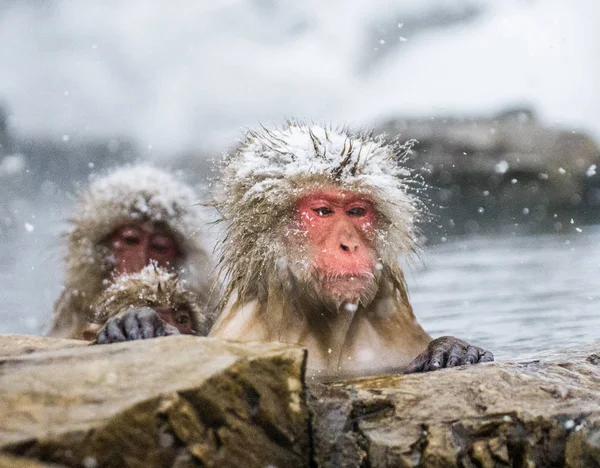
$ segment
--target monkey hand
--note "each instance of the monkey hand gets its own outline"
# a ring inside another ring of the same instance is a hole
[[[457,338],[450,336],[444,336],[436,339],[430,342],[426,350],[414,359],[405,370],[405,373],[409,373],[426,372],[463,365],[467,365],[493,361],[494,357],[492,353],[479,347],[473,346],[466,342]]]
[[[98,332],[96,336],[96,344],[106,344],[165,336],[180,334],[178,329],[162,320],[159,315],[154,309],[148,307],[128,309],[108,319],[104,325]]]

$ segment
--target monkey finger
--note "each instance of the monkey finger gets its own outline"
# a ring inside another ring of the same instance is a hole
[[[140,324],[138,320],[137,313],[132,311],[124,315],[122,322],[122,327],[127,340],[136,340],[141,339],[141,335]]]
[[[474,364],[478,362],[479,358],[479,352],[477,347],[473,346],[468,346],[467,350],[464,356],[463,361],[464,364]]]
[[[179,330],[175,327],[169,324],[165,324],[164,329],[164,335],[162,336],[167,336],[178,335],[180,334]]]
[[[443,348],[439,349],[436,349],[433,351],[431,359],[429,361],[429,370],[437,370],[445,366],[446,360],[446,350]]]
[[[140,334],[142,339],[146,339],[153,338],[157,336],[162,336],[157,333],[160,326],[161,328],[162,321],[155,310],[150,308],[144,308],[137,313],[140,330]]]
[[[485,350],[481,350],[484,352],[480,353],[479,362],[492,362],[494,361],[494,357],[492,352]]]
[[[450,349],[448,356],[447,367],[449,368],[454,367],[460,364],[462,358],[465,353],[465,348],[459,343],[454,343]]]
[[[107,344],[109,343],[107,335],[106,327],[104,327],[98,331],[96,338],[96,344]]]
[[[421,372],[423,372],[426,364],[428,362],[429,354],[428,352],[424,352],[418,356],[411,362],[405,370],[404,373],[407,374]]]
[[[106,327],[107,343],[113,343],[120,342],[128,340],[127,339],[120,327],[120,322],[118,319],[114,319],[107,322]]]
[[[158,333],[160,326],[161,325],[152,320],[147,317],[142,317],[139,322],[141,339],[148,339],[160,336]]]

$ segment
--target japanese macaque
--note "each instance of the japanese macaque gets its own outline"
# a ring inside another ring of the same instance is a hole
[[[197,206],[198,198],[194,190],[173,174],[146,164],[139,164],[118,169],[107,175],[94,179],[86,190],[81,193],[70,222],[72,227],[65,235],[67,247],[66,261],[67,265],[64,291],[56,303],[49,336],[82,339],[93,339],[100,325],[88,321],[92,305],[116,277],[122,274],[138,272],[153,260],[160,267],[168,268],[176,273],[187,289],[197,293],[202,297],[208,297],[209,282],[208,278],[209,260],[202,246],[202,231],[205,221]]]
[[[187,334],[207,336],[213,319],[199,304],[207,304],[207,299],[185,289],[175,273],[159,267],[154,262],[136,273],[119,275],[110,286],[106,288],[91,308],[90,321],[103,325],[96,335],[85,338],[96,338],[96,343],[101,344],[179,334]]]
[[[398,262],[398,255],[417,251],[415,222],[425,210],[414,193],[420,184],[402,164],[411,144],[386,143],[380,138],[317,126],[290,123],[283,129],[249,131],[240,148],[224,160],[214,204],[222,214],[226,234],[221,244],[220,267],[230,282],[220,308],[221,313],[208,336],[240,341],[270,340],[301,344],[308,349],[308,375],[327,377],[352,376],[401,371],[417,372],[493,360],[493,354],[453,337],[431,338],[416,321],[409,301],[403,272]]]

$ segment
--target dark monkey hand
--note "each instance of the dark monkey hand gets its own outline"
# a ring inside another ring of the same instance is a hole
[[[491,352],[470,344],[457,338],[450,336],[444,336],[436,339],[430,342],[426,350],[411,362],[404,373],[409,373],[426,372],[463,365],[467,365],[485,362],[490,362],[494,360],[494,356]]]
[[[113,317],[109,318],[102,328],[98,332],[96,338],[96,344],[107,344],[133,340],[146,339],[163,336],[175,335],[179,334],[178,329],[162,320],[159,315],[154,309],[147,307],[141,308],[134,308],[124,311]]]

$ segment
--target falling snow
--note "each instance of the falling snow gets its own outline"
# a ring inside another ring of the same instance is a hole
[[[508,162],[503,160],[504,161],[501,161],[495,165],[495,172],[499,174],[503,174],[506,173],[509,168],[509,166]]]

